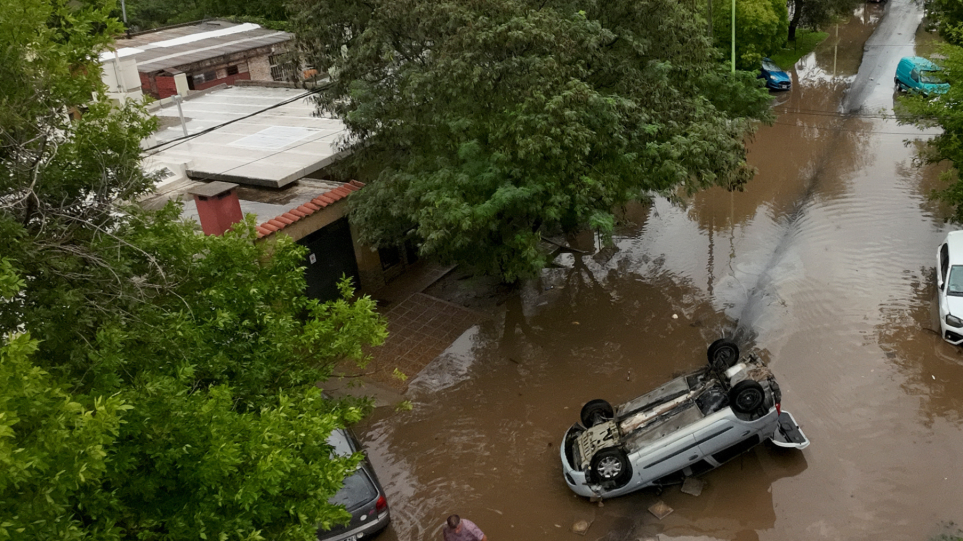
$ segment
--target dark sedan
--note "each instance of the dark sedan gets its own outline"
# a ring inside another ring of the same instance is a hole
[[[390,515],[385,494],[367,457],[366,456],[355,472],[344,480],[344,487],[328,502],[338,505],[343,505],[352,516],[348,524],[328,530],[318,530],[318,541],[358,541],[369,538],[385,529],[390,521]],[[347,456],[361,451],[361,446],[353,435],[348,430],[334,430],[327,441],[338,455]]]

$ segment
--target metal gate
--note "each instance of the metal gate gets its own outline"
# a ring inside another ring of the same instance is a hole
[[[297,242],[309,249],[305,264],[305,275],[307,283],[307,296],[324,301],[338,298],[337,282],[345,275],[352,278],[352,284],[356,289],[360,287],[359,274],[347,218],[342,218],[301,239]]]

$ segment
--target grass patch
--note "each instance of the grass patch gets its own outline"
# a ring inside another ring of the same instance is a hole
[[[817,45],[826,39],[830,35],[826,32],[816,32],[809,30],[799,28],[796,33],[796,40],[793,42],[789,42],[787,47],[774,54],[770,57],[772,61],[784,69],[788,70],[792,68],[798,60],[815,49]]]

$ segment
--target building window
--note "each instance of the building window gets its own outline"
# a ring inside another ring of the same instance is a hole
[[[227,76],[231,76],[236,75],[239,73],[239,68],[235,65],[233,66],[228,66],[227,69]]]
[[[287,81],[292,80],[292,71],[290,62],[288,62],[288,56],[283,54],[279,54],[275,55],[270,55],[269,60],[271,75],[273,81]]]
[[[192,80],[194,85],[197,85],[216,80],[217,79],[217,75],[216,71],[210,71],[200,74],[196,74],[189,78],[189,83],[192,78]],[[190,87],[193,89],[193,86]]]

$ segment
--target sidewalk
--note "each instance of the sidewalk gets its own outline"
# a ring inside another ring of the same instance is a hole
[[[372,396],[376,406],[395,405],[403,400],[408,381],[422,370],[464,332],[486,318],[485,314],[433,297],[422,292],[450,272],[454,268],[425,263],[416,266],[372,295],[388,322],[388,337],[382,346],[366,349],[373,359],[363,372],[356,368],[345,368],[342,379],[336,376],[324,383],[324,389],[333,395]],[[403,374],[405,378],[397,377],[397,373]]]

